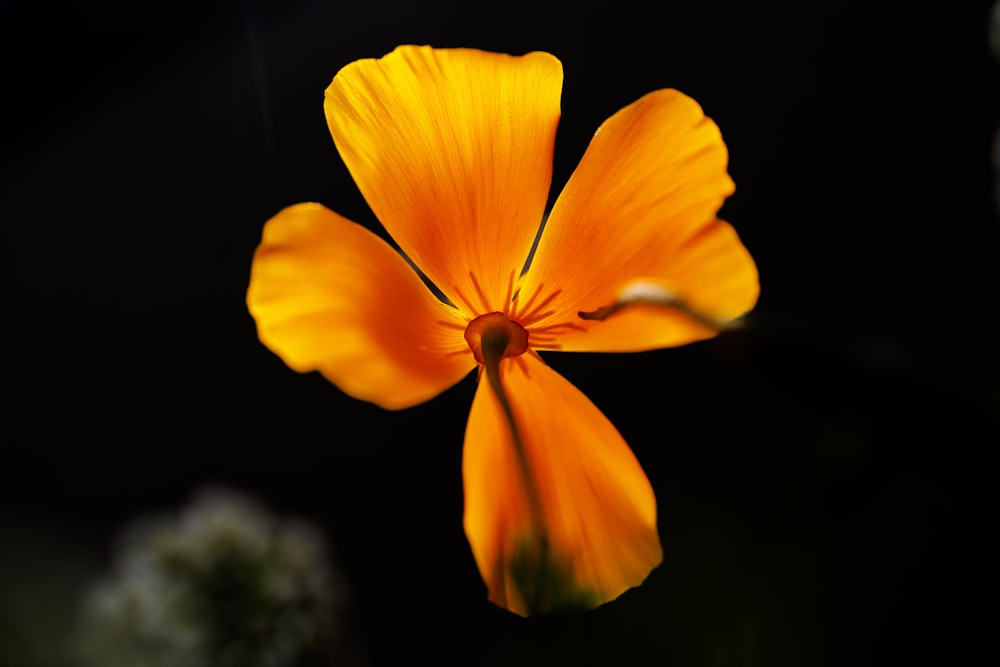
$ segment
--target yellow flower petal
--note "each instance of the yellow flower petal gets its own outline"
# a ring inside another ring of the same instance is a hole
[[[348,394],[395,410],[430,399],[465,376],[476,364],[463,336],[466,319],[434,297],[399,253],[369,231],[318,204],[305,203],[286,208],[265,224],[263,239],[254,256],[247,300],[261,340],[293,369],[302,372],[317,370]]]
[[[758,284],[755,264],[731,227],[715,217],[725,197],[733,192],[733,184],[726,171],[727,151],[716,126],[694,100],[673,89],[650,93],[612,116],[602,125],[554,207],[518,297],[514,315],[530,330],[534,348],[586,351],[635,351],[682,344],[714,335],[716,331],[675,309],[645,305],[628,306],[604,321],[583,321],[577,313],[592,312],[616,303],[622,292],[639,282],[656,285],[708,319],[729,321],[747,312],[757,300]]]
[[[500,362],[501,378],[521,438],[515,443],[507,417],[487,379],[481,377],[469,419],[463,458],[466,533],[493,602],[522,615],[567,606],[592,607],[614,599],[629,588],[639,585],[662,558],[656,526],[656,506],[653,491],[635,456],[610,422],[583,394],[531,353]],[[522,447],[524,466],[518,456]]]
[[[503,309],[511,296],[512,282],[522,268],[542,218],[550,185],[554,138],[559,116],[562,69],[558,60],[545,52],[516,57],[467,49],[442,50],[404,45],[380,59],[359,60],[341,69],[327,90],[325,108],[330,130],[340,154],[375,214],[409,258],[456,304],[472,316]]]

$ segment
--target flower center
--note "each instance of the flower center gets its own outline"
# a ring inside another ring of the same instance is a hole
[[[464,336],[478,363],[482,364],[486,363],[483,359],[490,358],[498,361],[503,358],[520,356],[528,349],[528,332],[519,324],[511,320],[501,312],[493,312],[478,317],[471,321],[467,327]]]

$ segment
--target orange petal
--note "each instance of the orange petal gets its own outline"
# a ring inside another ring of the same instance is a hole
[[[455,303],[472,316],[503,310],[509,302],[513,280],[522,268],[541,221],[550,185],[554,139],[559,113],[562,71],[560,62],[549,54],[537,52],[518,57],[466,49],[438,50],[427,47],[401,46],[383,58],[356,61],[341,69],[326,92],[325,115],[338,150],[371,208],[408,257]]]
[[[675,90],[659,90],[647,95],[612,116],[601,126],[553,209],[520,292],[514,314],[529,331],[539,333],[531,340],[534,348],[591,351],[633,351],[681,344],[712,336],[716,331],[673,309],[630,306],[603,322],[581,320],[577,315],[615,304],[623,290],[640,281],[660,286],[706,318],[727,321],[746,313],[754,304],[759,290],[754,262],[731,227],[715,217],[725,197],[734,191],[726,170],[727,152],[718,129],[694,100]]]
[[[531,353],[501,362],[501,377],[520,437],[516,442],[502,407],[485,376],[480,380],[467,427],[463,460],[465,496],[465,530],[492,601],[522,615],[567,606],[593,607],[613,599],[629,588],[639,585],[662,558],[656,526],[656,506],[653,491],[637,460],[616,429],[583,394]]]
[[[318,204],[306,203],[287,207],[267,222],[253,261],[247,304],[257,323],[259,339],[298,372],[317,370],[350,395],[394,410],[426,401],[458,381],[476,365],[463,336],[466,319],[434,297],[400,254],[371,232]]]

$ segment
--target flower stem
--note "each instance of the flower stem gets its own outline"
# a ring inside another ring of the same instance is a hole
[[[484,333],[481,347],[485,372],[491,388],[499,403],[510,428],[511,437],[518,465],[527,495],[532,526],[539,530],[544,524],[542,506],[537,484],[528,459],[527,452],[506,393],[501,381],[499,364],[508,345],[509,336],[505,330],[491,328]]]

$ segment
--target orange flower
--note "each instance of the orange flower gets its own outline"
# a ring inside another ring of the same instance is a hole
[[[755,305],[758,291],[756,267],[732,228],[715,215],[734,187],[726,171],[727,153],[718,130],[693,100],[674,90],[652,91],[602,124],[552,210],[532,255],[550,188],[555,133],[560,114],[562,67],[556,57],[538,52],[517,57],[474,50],[402,46],[382,58],[356,61],[339,71],[326,91],[325,112],[334,142],[368,204],[408,258],[444,296],[436,297],[404,257],[374,234],[316,203],[286,207],[267,223],[253,265],[247,300],[262,341],[297,372],[317,370],[348,394],[396,410],[431,399],[479,366],[480,378],[468,421],[463,458],[466,535],[493,602],[520,614],[571,606],[594,607],[641,583],[662,558],[653,490],[634,455],[611,423],[583,394],[545,364],[536,351],[562,350],[618,352],[649,350],[705,339]]]

